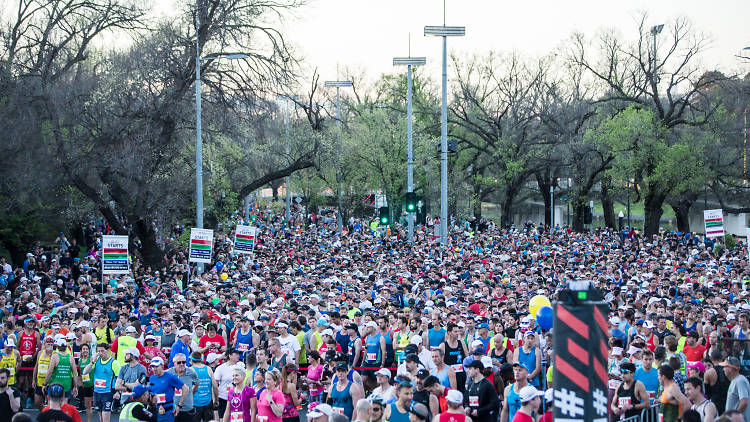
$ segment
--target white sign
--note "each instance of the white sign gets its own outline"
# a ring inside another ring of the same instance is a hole
[[[256,243],[257,227],[242,225],[238,225],[235,231],[234,248],[234,252],[240,254],[252,254]]]
[[[190,239],[189,262],[206,263],[211,263],[213,244],[213,230],[209,229],[205,229],[191,228]]]
[[[102,235],[102,274],[129,274],[128,240],[128,236],[110,235]]]
[[[705,231],[706,237],[710,238],[715,237],[724,237],[724,229],[723,214],[722,209],[716,209],[714,210],[704,210],[704,219]]]

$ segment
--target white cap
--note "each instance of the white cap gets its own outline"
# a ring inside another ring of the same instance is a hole
[[[56,347],[57,346],[63,346],[67,345],[67,342],[65,338],[64,337],[62,338],[57,338],[54,343]]]
[[[163,366],[164,364],[164,360],[160,357],[153,357],[150,362],[150,366]]]
[[[324,416],[331,416],[333,410],[331,406],[327,404],[323,403],[317,406],[310,412],[306,415],[308,419],[313,418]]]
[[[65,339],[68,340],[74,340],[76,339],[76,335],[74,333],[70,332],[69,333],[65,335]]]
[[[654,328],[654,324],[649,320],[646,320],[643,325],[645,328],[652,329]]]
[[[537,397],[545,395],[545,393],[536,389],[535,387],[528,385],[522,388],[519,394],[520,401],[523,403],[527,402]]]
[[[610,324],[615,325],[619,325],[620,323],[621,322],[619,317],[615,316],[614,316],[609,319]]]
[[[617,355],[621,356],[623,353],[623,348],[619,347],[613,347],[612,350],[612,355]]]
[[[214,362],[219,359],[220,355],[215,353],[209,353],[206,358],[206,362],[210,364]]]
[[[491,357],[487,356],[482,356],[480,361],[484,366],[486,368],[493,368],[493,365]]]
[[[137,347],[131,347],[127,349],[126,349],[125,353],[133,355],[135,358],[139,358],[140,357],[140,353]]]
[[[185,329],[180,329],[179,331],[178,329],[177,336],[179,337],[188,336],[192,334],[187,330]]]
[[[377,330],[378,326],[377,323],[373,321],[369,321],[369,322],[365,324],[365,327],[370,328],[376,328]]]
[[[277,329],[278,328],[283,328],[287,329],[289,325],[283,322],[280,322],[276,324]],[[325,333],[325,330],[324,330],[322,334]]]
[[[333,337],[333,331],[330,329],[324,329],[321,333],[321,335],[327,335]]]
[[[422,343],[422,339],[420,335],[414,335],[410,340],[410,344],[419,345]]]
[[[456,390],[449,390],[446,394],[446,400],[451,403],[463,403],[463,395],[460,391]]]
[[[386,368],[380,368],[376,373],[376,375],[386,376],[386,377],[390,378],[391,376],[392,375],[390,370]]]
[[[135,327],[131,325],[132,326],[127,326],[125,330],[126,333],[136,333],[137,331]]]
[[[4,347],[15,347],[15,341],[12,339],[14,338],[7,338],[4,343]]]

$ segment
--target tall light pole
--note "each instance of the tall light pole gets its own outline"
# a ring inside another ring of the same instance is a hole
[[[407,177],[407,192],[414,192],[413,173],[413,136],[412,97],[412,66],[421,66],[426,64],[426,57],[410,57],[395,57],[393,60],[393,66],[402,65],[407,65],[407,160],[408,164]],[[407,212],[408,222],[408,238],[409,242],[414,242],[414,212]]]
[[[555,226],[555,222],[554,201],[554,186],[550,185],[550,218],[551,216],[550,223],[551,221],[550,228],[550,232],[552,231]]]
[[[195,150],[196,158],[196,224],[197,228],[203,228],[203,216],[204,212],[203,201],[203,173],[202,164],[201,109],[201,79],[200,75],[201,65],[201,61],[225,59],[231,60],[248,58],[246,54],[236,54],[214,55],[206,57],[200,57],[200,50],[199,23],[197,13],[195,18],[196,42],[196,66],[195,79],[196,111],[196,146]],[[203,268],[203,264],[198,264],[198,272],[202,272]]]
[[[442,37],[442,91],[441,117],[441,202],[440,225],[440,243],[447,246],[448,240],[448,201],[447,186],[448,160],[447,125],[447,37],[452,36],[465,36],[465,27],[461,26],[445,26],[445,20],[443,26],[424,26],[424,36],[438,36]]]
[[[277,100],[283,100],[285,103],[285,135],[286,143],[285,150],[288,158],[290,152],[289,125],[290,117],[289,102],[298,98],[297,96],[281,95],[277,95]],[[286,202],[286,220],[289,222],[291,219],[291,210],[290,212],[291,204],[290,180],[290,176],[287,176],[285,180]]]
[[[342,207],[342,195],[341,186],[342,176],[340,168],[340,160],[338,160],[336,173],[337,189],[337,205],[338,209],[337,214],[337,228],[338,232],[341,232],[343,228]],[[323,86],[336,88],[337,120],[337,125],[340,130],[341,124],[341,119],[340,88],[349,87],[353,87],[353,83],[350,81],[340,81],[326,81]],[[338,153],[340,154],[342,148],[338,148]],[[340,132],[339,134],[339,143],[340,141]]]
[[[653,37],[653,68],[652,79],[654,85],[658,84],[657,67],[656,53],[657,49],[656,40],[657,35],[661,33],[665,24],[659,24],[661,25],[656,25],[651,28],[651,33]],[[658,94],[657,99],[658,101]]]

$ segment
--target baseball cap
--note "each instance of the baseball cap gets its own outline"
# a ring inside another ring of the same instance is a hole
[[[536,397],[545,395],[545,393],[539,390],[532,386],[528,385],[525,387],[523,387],[519,393],[520,402],[525,403],[532,400]]]
[[[55,346],[63,346],[67,345],[67,342],[63,335],[63,338],[56,338],[54,342]]]
[[[370,328],[376,328],[377,330],[378,326],[377,323],[373,321],[370,321],[365,324],[365,327]]]
[[[314,418],[325,416],[331,416],[333,412],[332,407],[327,404],[323,403],[319,404],[309,412],[307,414],[307,419]]]
[[[519,367],[524,369],[528,372],[531,372],[528,367],[526,363],[522,362],[517,362],[513,364],[513,367]]]
[[[451,403],[463,403],[463,395],[460,391],[456,390],[449,390],[446,394],[446,400]]]
[[[68,340],[75,340],[76,338],[76,337],[75,333],[71,332],[69,332],[65,335],[65,339]]]
[[[480,361],[482,360],[476,360],[477,359],[474,360],[465,367],[468,368],[474,368],[479,369],[481,370],[485,368],[484,364]]]
[[[190,335],[190,332],[188,330],[184,329],[180,329],[177,333],[178,338],[179,337],[188,336]]]
[[[209,353],[206,358],[206,362],[210,364],[214,362],[219,359],[220,355],[219,355],[215,353]]]
[[[323,318],[321,318],[317,320],[317,325],[322,326],[327,326],[330,324]]]
[[[477,325],[477,329],[488,329],[489,331],[489,325],[486,323],[481,323]]]
[[[164,360],[160,357],[153,357],[150,362],[150,366],[155,367],[164,365]]]
[[[135,327],[131,325],[131,326],[126,327],[125,332],[128,333],[136,333],[137,331]]]
[[[349,369],[348,363],[344,362],[338,362],[335,367],[336,372],[337,371],[339,370],[348,371]]]
[[[7,338],[4,343],[4,347],[15,347],[15,343],[13,339],[14,338]]]
[[[390,378],[391,376],[391,372],[389,369],[385,368],[380,368],[376,373],[376,375],[386,376],[386,377]]]
[[[140,357],[140,353],[138,349],[135,347],[129,347],[131,348],[126,349],[125,353],[127,354],[131,354],[133,357],[138,358]]]
[[[733,356],[729,356],[721,365],[722,366],[726,366],[731,367],[735,369],[740,369],[740,362],[738,358]]]
[[[424,369],[419,369],[416,374],[416,377],[422,379],[424,379],[430,376],[430,374],[428,370]]]
[[[133,399],[137,399],[143,395],[145,393],[151,391],[150,388],[140,384],[137,384],[132,390],[132,397]]]

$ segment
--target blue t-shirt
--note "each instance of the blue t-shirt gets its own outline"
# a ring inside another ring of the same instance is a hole
[[[653,404],[656,392],[659,388],[658,371],[652,367],[650,371],[646,371],[642,368],[638,368],[634,375],[634,379],[643,383],[649,395],[651,404]]]
[[[446,333],[446,328],[441,328],[437,330],[433,328],[428,330],[428,336],[430,349],[431,348],[437,347],[444,342],[445,337]]]
[[[164,407],[169,407],[173,402],[175,389],[181,389],[184,384],[177,376],[166,372],[164,372],[162,376],[151,375],[148,381],[152,384],[151,391],[157,399],[158,404],[167,405]]]

